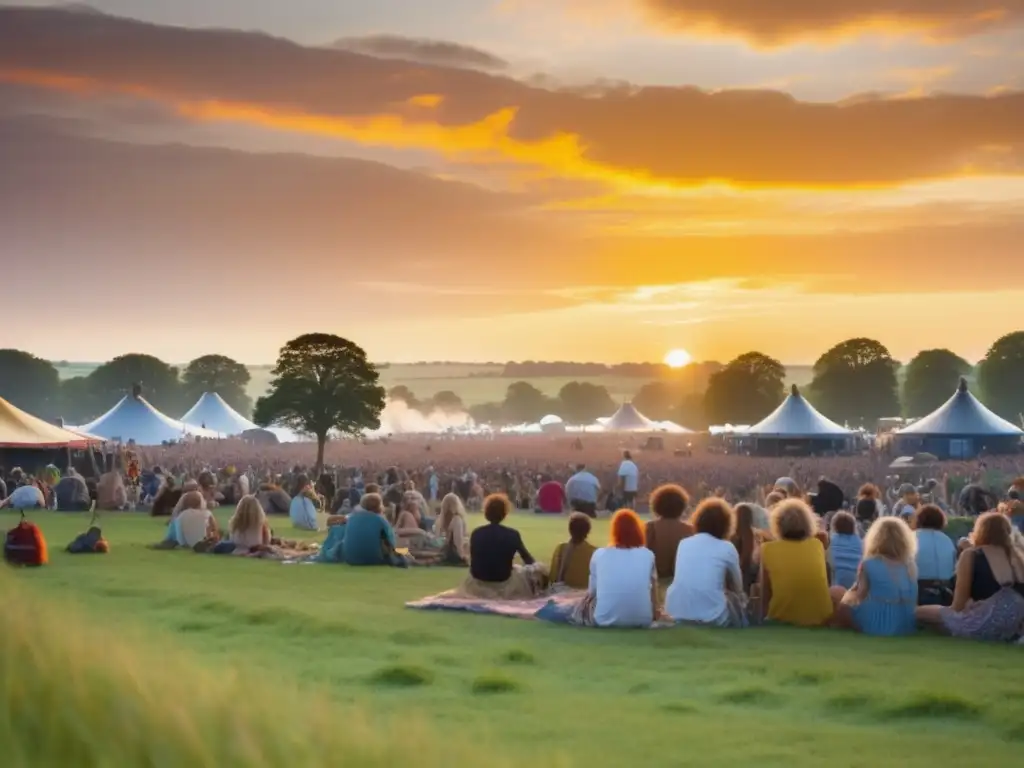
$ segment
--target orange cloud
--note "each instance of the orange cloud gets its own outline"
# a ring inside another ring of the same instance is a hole
[[[984,96],[935,95],[898,99],[863,98],[834,104],[801,102],[786,94],[764,90],[705,92],[695,88],[615,86],[555,90],[480,72],[375,58],[346,51],[312,49],[260,35],[227,31],[159,27],[117,18],[52,11],[0,8],[0,69],[10,81],[87,96],[100,90],[157,100],[192,120],[247,123],[270,129],[338,138],[371,146],[434,151],[454,161],[524,167],[533,177],[575,179],[646,194],[671,194],[680,188],[720,183],[743,188],[883,188],[914,181],[983,174],[1018,175],[1024,172],[1024,93],[1013,91]],[[991,146],[1007,147],[1002,154],[985,150]]]
[[[760,0],[634,0],[658,23],[681,32],[708,32],[745,37],[759,45],[774,46],[804,40],[855,36],[866,32],[899,33],[916,32],[935,36],[956,38],[1018,25],[1024,22],[1024,0],[779,0],[771,3]]]

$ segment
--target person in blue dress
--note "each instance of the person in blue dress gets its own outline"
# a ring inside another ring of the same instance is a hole
[[[828,554],[832,564],[832,586],[839,586],[850,590],[855,584],[862,557],[863,543],[857,531],[857,520],[848,512],[837,512],[831,521],[831,533]]]
[[[901,518],[887,517],[876,521],[869,530],[864,542],[864,554],[855,585],[843,596],[836,618],[839,625],[873,636],[896,636],[913,634],[916,630],[915,612],[917,607],[918,591],[916,562],[917,540],[909,526]]]

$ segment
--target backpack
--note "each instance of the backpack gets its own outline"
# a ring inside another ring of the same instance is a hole
[[[36,524],[26,519],[23,511],[20,522],[7,532],[4,550],[4,560],[12,565],[25,566],[40,566],[48,563],[48,551],[46,542],[40,529]]]
[[[76,537],[66,548],[67,552],[74,554],[89,553],[105,553],[109,551],[109,545],[102,535],[101,529],[95,524],[98,516],[94,510],[89,527],[86,532]]]

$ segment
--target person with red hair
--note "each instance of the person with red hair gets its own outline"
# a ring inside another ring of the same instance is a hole
[[[649,627],[658,614],[658,595],[654,553],[645,547],[644,525],[634,511],[622,508],[612,517],[610,528],[610,545],[595,552],[591,559],[588,591],[574,611],[570,622],[587,626],[612,627]]]

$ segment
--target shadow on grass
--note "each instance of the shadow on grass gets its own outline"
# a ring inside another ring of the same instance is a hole
[[[521,649],[511,649],[500,656],[500,661],[508,664],[525,665],[531,665],[536,663],[535,657],[530,653]]]
[[[513,679],[498,673],[490,673],[477,676],[473,681],[471,688],[473,694],[480,695],[490,695],[512,693],[522,690],[519,682]]]
[[[916,719],[943,719],[974,720],[980,718],[984,711],[983,707],[956,694],[928,692],[921,692],[913,695],[901,702],[882,711],[881,715],[888,719],[893,718]]]
[[[747,706],[758,706],[776,702],[780,699],[776,694],[766,688],[755,686],[739,688],[724,692],[718,697],[718,701],[724,704]]]
[[[396,665],[382,668],[373,673],[369,679],[370,684],[381,687],[416,687],[430,685],[433,681],[433,674],[428,670],[414,666]]]

